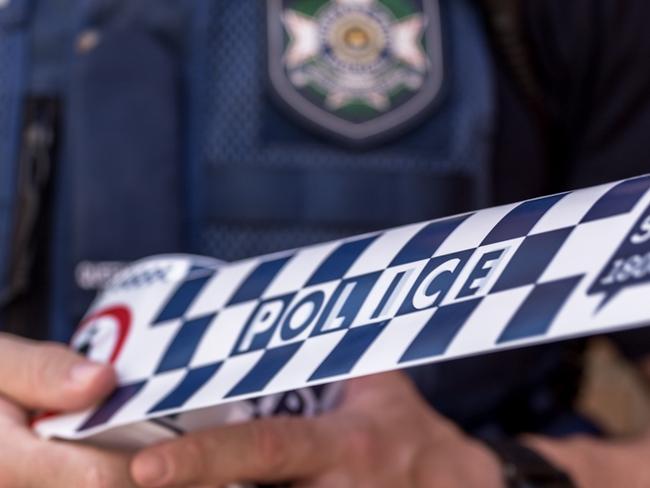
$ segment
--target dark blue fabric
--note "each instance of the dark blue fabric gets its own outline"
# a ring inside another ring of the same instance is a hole
[[[420,175],[397,169],[377,172],[348,169],[315,167],[310,169],[286,168],[243,167],[239,164],[231,167],[210,167],[204,178],[210,185],[202,205],[207,221],[234,223],[246,222],[258,226],[270,225],[285,226],[307,225],[334,226],[365,230],[402,223],[427,220],[432,217],[432,208],[439,215],[446,215],[468,207],[467,196],[474,191],[474,185],[470,178],[462,175],[444,174],[424,178]]]
[[[558,415],[540,431],[543,435],[559,438],[574,436],[578,434],[589,435],[599,437],[603,437],[605,433],[602,428],[597,425],[594,421],[584,416],[572,411],[567,411],[562,414]]]
[[[0,303],[8,297],[8,264],[13,221],[14,202],[17,180],[18,149],[20,140],[21,112],[26,89],[28,54],[28,33],[26,29],[30,4],[28,0],[12,0],[8,5],[0,9]]]
[[[190,163],[196,170],[198,252],[217,255],[227,260],[238,259],[258,250],[274,251],[274,245],[291,247],[312,243],[320,237],[334,238],[471,209],[486,202],[488,182],[486,178],[489,132],[493,122],[490,57],[476,14],[465,1],[442,1],[446,63],[446,90],[439,103],[423,123],[407,134],[363,151],[353,151],[335,144],[293,119],[267,95],[264,2],[249,1],[239,2],[210,2],[202,12],[208,19],[204,36],[193,45],[192,92],[200,94],[200,98],[194,97],[194,119],[202,122],[202,129],[189,135],[200,160]],[[265,242],[265,246],[250,246],[250,241]],[[233,188],[224,189],[224,181],[232,182]]]
[[[30,55],[31,59],[28,83],[31,93],[43,96],[61,97],[65,90],[69,81],[71,67],[73,60],[73,52],[81,16],[78,6],[81,0],[31,0],[29,9],[31,14],[30,35]]]
[[[180,86],[177,62],[170,48],[159,42],[152,33],[128,24],[101,31],[101,40],[96,48],[77,56],[69,96],[68,128],[69,150],[67,189],[66,214],[70,221],[69,245],[60,247],[65,254],[57,256],[56,261],[70,263],[65,276],[56,276],[58,282],[74,289],[72,317],[81,315],[91,294],[73,288],[73,266],[82,261],[131,261],[150,254],[179,251],[182,247],[183,177],[178,162],[181,151],[179,126],[181,122],[179,94]]]
[[[26,24],[31,17],[30,12],[34,4],[33,0],[5,0],[0,8],[0,29],[4,31],[12,30],[18,27],[25,27]]]
[[[465,2],[442,1],[447,89],[430,119],[410,134],[363,152],[355,152],[329,143],[292,120],[266,97],[264,2],[216,2],[93,0],[81,3],[82,28],[97,35],[98,45],[75,55],[70,88],[69,145],[60,221],[68,219],[70,241],[58,243],[57,280],[55,303],[72,299],[72,317],[81,315],[90,295],[70,286],[74,267],[81,261],[132,260],[145,255],[183,249],[230,259],[287,248],[465,210],[486,202],[490,130],[493,120],[490,56],[477,15]]]

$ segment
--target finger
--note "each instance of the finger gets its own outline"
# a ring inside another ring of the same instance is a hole
[[[346,381],[344,388],[343,402],[343,406],[351,404],[364,403],[373,403],[388,396],[392,397],[397,396],[412,395],[415,390],[412,382],[403,372],[389,372],[356,378]]]
[[[311,477],[333,465],[341,450],[331,430],[318,419],[282,418],[278,417],[223,427],[191,434],[183,438],[158,445],[139,453],[135,458],[131,466],[132,477],[143,487],[183,486],[193,484],[224,485],[229,483],[247,481],[270,482],[286,481]]]
[[[0,445],[0,487],[38,488],[42,487],[55,488],[82,487],[125,488],[136,487],[130,477],[128,468],[129,460],[126,455],[119,453],[76,444],[42,440],[38,438],[21,422],[13,422],[10,417],[5,418],[0,412],[3,439]]]
[[[136,486],[129,474],[129,458],[123,453],[102,450],[85,446],[79,446],[66,443],[44,442],[40,449],[42,462],[33,486],[42,486],[67,488],[72,486],[112,488],[135,488]]]
[[[64,410],[74,410],[88,407],[109,393],[115,387],[115,374],[110,366],[91,362],[61,345],[52,343],[40,343],[0,333],[0,393],[19,404],[29,408]]]
[[[29,417],[26,411],[7,399],[0,396],[0,432],[5,426],[12,425],[16,425],[24,427],[28,424]]]
[[[403,387],[404,384],[409,384],[410,382],[404,373],[397,371],[368,375],[351,379],[346,382],[346,389],[350,391],[360,391],[382,389],[389,389],[396,386]]]

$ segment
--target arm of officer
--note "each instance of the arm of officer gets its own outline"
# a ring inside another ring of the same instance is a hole
[[[35,409],[73,411],[87,407],[98,401],[112,390],[115,384],[114,373],[109,366],[93,363],[60,345],[34,342],[0,333],[0,437],[0,487],[59,487],[82,486],[90,488],[100,487],[104,488],[133,486],[128,475],[128,458],[123,454],[99,450],[91,447],[42,440],[35,436],[29,426],[28,410]]]

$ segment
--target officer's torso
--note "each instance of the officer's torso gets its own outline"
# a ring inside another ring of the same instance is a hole
[[[52,219],[59,230],[52,248],[52,324],[60,338],[86,307],[93,290],[82,279],[95,265],[129,261],[148,254],[182,250],[215,256],[227,261],[468,210],[489,204],[492,147],[496,109],[493,65],[483,23],[473,3],[456,0],[426,1],[204,1],[139,3],[141,8],[124,2],[97,2],[79,13],[80,32],[66,97],[65,122],[66,143],[62,152]],[[432,403],[471,429],[481,428],[508,399],[540,418],[554,410],[555,392],[535,386],[536,398],[531,400],[529,385],[541,383],[558,364],[560,354],[538,349],[426,368],[413,373]],[[528,371],[517,366],[524,361],[533,365]]]

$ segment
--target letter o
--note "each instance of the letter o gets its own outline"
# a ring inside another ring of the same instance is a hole
[[[324,301],[325,296],[322,291],[316,291],[304,297],[293,307],[289,310],[282,323],[280,330],[280,335],[283,340],[291,340],[301,333],[313,322],[320,310]]]

